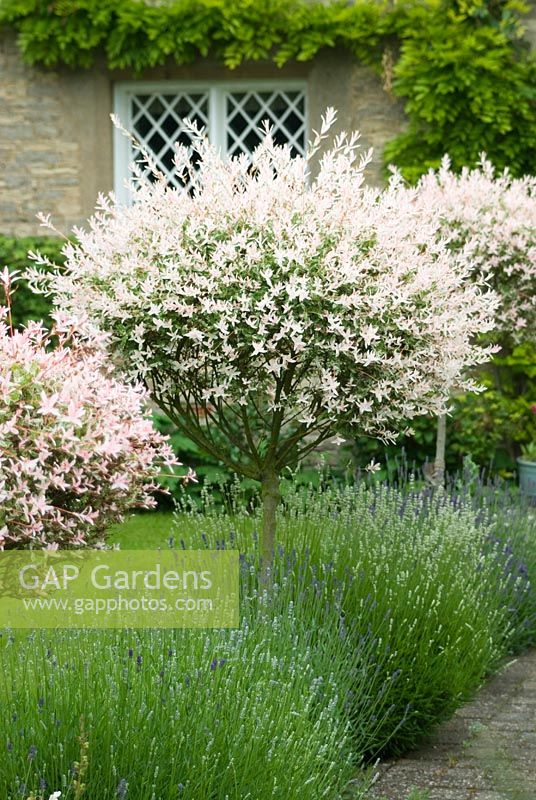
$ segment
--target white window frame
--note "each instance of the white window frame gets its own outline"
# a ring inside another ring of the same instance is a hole
[[[131,112],[132,106],[131,99],[132,95],[155,92],[164,94],[195,93],[204,92],[208,94],[208,132],[210,140],[221,152],[226,153],[225,92],[254,91],[303,91],[305,98],[304,118],[305,122],[305,139],[307,143],[309,128],[309,111],[307,80],[272,79],[274,80],[224,81],[178,81],[174,80],[156,81],[129,81],[115,83],[113,95],[114,112],[126,129],[132,130]],[[131,144],[125,135],[114,127],[113,144],[114,190],[119,201],[127,204],[132,201],[131,193],[124,183],[130,176],[129,166],[132,160]]]

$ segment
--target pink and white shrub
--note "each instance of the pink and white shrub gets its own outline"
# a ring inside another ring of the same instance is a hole
[[[144,415],[145,392],[140,388],[126,386],[112,374],[102,347],[102,337],[97,336],[86,326],[83,340],[69,317],[57,314],[54,337],[35,322],[19,333],[10,329],[7,307],[0,313],[0,549],[45,548],[92,545],[100,543],[110,525],[121,520],[126,512],[134,506],[152,507],[155,502],[152,493],[158,488],[156,480],[163,464],[171,469],[176,462],[169,446]],[[4,271],[3,283],[9,291],[10,276]]]
[[[477,169],[464,168],[458,176],[451,171],[449,159],[444,157],[440,170],[423,175],[418,186],[418,201],[424,213],[441,214],[441,235],[448,239],[450,248],[457,252],[463,250],[472,263],[478,280],[485,279],[499,294],[501,301],[496,319],[495,328],[501,339],[507,338],[515,341],[536,341],[536,175],[515,179],[507,172],[496,174],[493,165],[483,157]]]
[[[359,157],[357,135],[338,137],[312,177],[311,163],[335,116],[329,112],[307,158],[292,158],[289,147],[276,146],[268,132],[252,158],[225,159],[202,137],[194,140],[201,159],[189,193],[167,187],[165,180],[140,183],[133,206],[124,207],[111,196],[102,197],[87,230],[75,230],[79,243],[66,245],[67,265],[47,285],[60,307],[88,317],[109,334],[131,378],[144,381],[157,403],[200,444],[211,447],[204,425],[210,420],[241,449],[240,472],[260,473],[267,453],[278,470],[303,436],[317,441],[345,428],[383,437],[394,437],[403,421],[419,413],[442,413],[453,386],[475,388],[465,369],[488,358],[490,352],[474,342],[474,335],[491,328],[497,299],[478,282],[468,280],[474,267],[463,251],[454,260],[438,233],[440,218],[422,218],[411,193],[395,182],[382,193],[364,186],[364,172],[371,153]],[[177,147],[176,172],[184,175],[191,161],[188,150]]]

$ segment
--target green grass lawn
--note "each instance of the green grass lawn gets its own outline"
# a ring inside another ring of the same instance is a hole
[[[133,515],[120,525],[113,526],[109,543],[118,543],[124,549],[154,549],[160,547],[167,547],[169,538],[173,533],[174,516],[172,512],[153,511],[155,512],[140,513]]]
[[[183,541],[188,549],[203,549],[209,546],[213,548],[218,546],[218,541],[226,540],[228,547],[230,542],[243,552],[249,552],[251,548],[252,533],[257,524],[254,518],[245,513],[232,517],[220,512],[209,514],[192,514],[155,511],[134,514],[119,525],[114,526],[107,541],[111,544],[119,544],[122,549],[152,549],[174,547],[180,547]]]

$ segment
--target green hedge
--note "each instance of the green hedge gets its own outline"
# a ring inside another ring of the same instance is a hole
[[[498,167],[509,166],[515,175],[536,172],[536,59],[522,39],[524,0],[368,0],[323,2],[319,0],[172,0],[159,6],[138,0],[3,0],[0,9],[0,28],[13,28],[26,63],[48,67],[90,68],[98,55],[104,53],[109,69],[128,69],[140,76],[145,70],[172,61],[183,65],[212,54],[231,69],[243,62],[268,58],[280,66],[292,60],[308,61],[324,48],[344,47],[360,60],[384,71],[384,82],[404,103],[409,122],[408,130],[387,145],[384,161],[397,163],[409,180],[414,180],[449,151],[454,168],[474,163],[483,149]]]
[[[61,249],[64,243],[61,239],[53,237],[23,237],[19,238],[0,235],[0,270],[7,266],[11,269],[23,271],[32,265],[27,256],[29,251],[38,251],[59,264],[63,263]],[[25,280],[19,280],[16,284],[16,289],[13,296],[13,322],[18,328],[29,320],[42,320],[46,325],[50,325],[50,301],[47,297],[33,293],[29,288]],[[4,298],[0,298],[1,303]]]

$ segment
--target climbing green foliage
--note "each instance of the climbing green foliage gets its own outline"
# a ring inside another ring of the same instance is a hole
[[[399,59],[394,68],[393,87],[395,94],[405,99],[405,109],[409,118],[408,131],[387,144],[384,160],[398,164],[407,179],[414,180],[428,168],[438,166],[444,153],[449,153],[454,170],[475,163],[483,150],[498,168],[507,167],[516,175],[536,172],[536,60],[521,37],[523,32],[518,13],[522,6],[517,2],[467,1],[440,3],[439,13],[431,13],[422,5],[419,10],[418,36],[403,35]]]
[[[394,32],[399,17],[407,13],[402,5],[399,12],[376,0],[360,0],[355,5],[339,0],[328,4],[315,0],[176,0],[157,4],[136,0],[8,0],[3,0],[0,22],[14,27],[19,33],[19,44],[27,62],[51,67],[62,63],[72,67],[90,68],[98,51],[104,50],[109,68],[128,68],[139,72],[172,59],[179,65],[212,54],[232,69],[247,60],[273,59],[279,66],[292,59],[303,61],[313,58],[321,48],[344,45],[361,58],[369,59],[385,34]]]
[[[409,180],[414,180],[448,152],[454,168],[474,163],[483,150],[498,167],[509,166],[515,175],[536,171],[536,61],[523,39],[522,14],[528,9],[522,0],[336,0],[327,3],[320,0],[169,0],[158,3],[141,0],[1,0],[0,27],[14,28],[26,63],[51,67],[91,68],[97,55],[103,52],[109,69],[127,69],[139,76],[147,69],[168,63],[186,64],[211,55],[231,69],[246,61],[268,59],[281,66],[290,61],[310,61],[323,48],[345,47],[361,61],[383,69],[386,88],[405,102],[409,128],[385,147],[385,163],[395,162]]]

